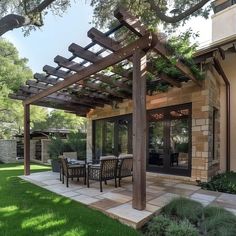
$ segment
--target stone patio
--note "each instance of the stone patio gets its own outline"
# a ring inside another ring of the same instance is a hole
[[[71,181],[68,188],[59,181],[59,174],[50,171],[45,172],[34,173],[29,176],[19,176],[23,179],[55,193],[64,196],[101,211],[106,214],[118,220],[135,228],[140,228],[154,213],[158,213],[161,209],[165,205],[174,198],[182,196],[201,202],[204,205],[211,205],[223,207],[228,210],[236,214],[236,195],[222,193],[203,190],[199,187],[192,184],[186,183],[178,179],[164,179],[163,176],[151,173],[147,173],[147,206],[145,210],[139,211],[132,208],[132,183],[131,178],[122,179],[121,186],[123,187],[115,188],[114,185],[114,181],[108,181],[108,185],[104,185],[102,194],[99,189],[99,182],[95,182],[91,181],[90,188],[87,188],[80,179],[80,182],[75,181]]]

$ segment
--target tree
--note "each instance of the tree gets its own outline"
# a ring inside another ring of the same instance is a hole
[[[135,15],[139,16],[143,22],[150,26],[155,27],[161,22],[165,24],[170,23],[175,25],[175,27],[180,24],[181,20],[183,23],[188,19],[193,16],[202,16],[206,18],[208,17],[211,7],[211,6],[206,4],[211,2],[211,0],[154,0],[113,0],[109,1],[103,0],[92,0],[91,4],[94,8],[94,21],[98,26],[103,27],[108,26],[113,23],[113,11],[119,6],[125,7]]]
[[[11,138],[12,135],[22,133],[23,129],[23,107],[20,101],[14,101],[8,98],[9,93],[17,90],[21,84],[22,84],[28,79],[32,78],[32,71],[28,68],[27,64],[27,59],[19,57],[18,52],[15,47],[11,43],[4,39],[0,39],[0,120],[1,124],[0,129],[0,138]],[[46,109],[41,108],[33,106],[31,110],[31,117],[32,121],[36,120],[43,120],[46,115]]]
[[[94,8],[94,19],[97,24],[101,26],[106,26],[111,20],[113,16],[113,10],[118,6],[126,7],[131,11],[142,18],[148,25],[156,25],[160,20],[166,23],[177,24],[181,21],[186,21],[192,16],[203,15],[201,16],[207,17],[211,6],[205,6],[212,0],[133,0],[91,0],[90,3]],[[65,12],[68,7],[70,7],[70,0],[2,0],[0,4],[0,36],[12,29],[24,27],[26,35],[31,30],[40,27],[44,24],[44,18],[49,9],[53,14],[60,15]]]
[[[53,14],[60,15],[70,6],[70,0],[1,0],[0,7],[0,36],[7,32],[16,28],[24,27],[26,34],[31,30],[37,27],[41,27],[43,24],[44,17],[47,13],[49,9]]]
[[[68,129],[76,131],[80,130],[83,132],[85,132],[86,128],[86,119],[82,118],[72,114],[66,113],[64,111],[58,110],[54,110],[47,114],[47,115],[45,120],[37,121],[34,122],[34,126],[33,129],[36,130],[45,130],[50,128],[61,129]]]

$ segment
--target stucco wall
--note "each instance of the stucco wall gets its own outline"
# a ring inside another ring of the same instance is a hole
[[[236,61],[236,53],[226,54],[226,59],[221,61],[222,65],[227,76],[230,82],[231,90],[231,136],[231,149],[230,153],[231,159],[231,170],[232,170],[236,171],[236,67],[235,69]]]
[[[197,180],[206,181],[219,170],[219,160],[212,162],[212,150],[211,152],[212,145],[212,137],[209,135],[212,130],[212,124],[210,121],[212,117],[213,106],[216,106],[219,110],[220,106],[219,98],[220,90],[218,84],[216,84],[210,71],[208,71],[207,78],[202,87],[197,86],[191,81],[187,83],[183,84],[182,88],[171,88],[165,93],[158,93],[152,96],[147,96],[147,102],[146,104],[147,110],[155,109],[163,107],[188,103],[192,103],[192,170],[191,174],[192,180]],[[92,120],[115,116],[132,113],[132,100],[127,100],[120,104],[119,103],[119,108],[115,109],[108,106],[94,110],[88,114],[88,118]],[[92,140],[87,141],[92,143]],[[91,149],[88,151],[92,152]],[[88,136],[92,139],[92,137]]]
[[[212,16],[212,42],[221,41],[219,40],[225,39],[234,35],[236,35],[236,23],[235,25],[236,19],[236,5],[232,5],[231,7],[224,9],[224,10],[217,13]]]

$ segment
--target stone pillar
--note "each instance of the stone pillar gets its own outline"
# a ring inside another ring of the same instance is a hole
[[[87,135],[86,139],[87,143],[86,148],[86,155],[87,161],[92,161],[92,154],[93,156],[92,149],[92,120],[88,118],[87,121]]]

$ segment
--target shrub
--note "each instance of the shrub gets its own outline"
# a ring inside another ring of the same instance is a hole
[[[147,231],[146,231],[145,235],[150,236],[164,236],[165,234],[166,229],[172,222],[168,217],[161,215],[159,216],[155,216],[149,223],[147,227]]]
[[[230,212],[225,210],[225,209],[217,207],[206,207],[204,210],[204,219],[202,223],[201,228],[206,235],[211,236],[220,235],[227,236],[231,236],[236,235],[236,216],[235,216]]]
[[[185,220],[178,222],[174,222],[174,221],[170,224],[166,230],[166,232],[165,236],[198,236],[199,234],[197,229],[186,219]]]
[[[64,150],[64,144],[63,140],[58,137],[53,137],[51,138],[51,142],[48,146],[48,151],[50,158],[55,159],[56,159],[60,156],[58,155],[62,155]]]
[[[180,197],[181,198],[176,198],[163,208],[162,212],[167,215],[176,217],[182,220],[186,218],[192,223],[194,224],[198,224],[197,223],[202,216],[203,207],[202,204],[193,200],[188,199]]]
[[[226,172],[228,173],[219,174],[213,177],[210,182],[204,183],[200,183],[199,185],[204,189],[215,191],[223,192],[227,193],[236,194],[236,183],[235,181],[236,177],[236,173],[234,172]]]

